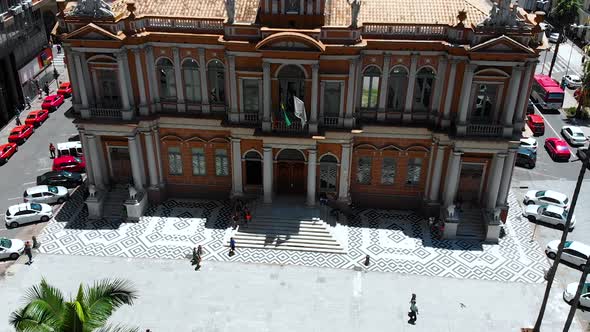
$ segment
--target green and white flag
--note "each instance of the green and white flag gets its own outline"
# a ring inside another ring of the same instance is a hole
[[[285,122],[286,126],[289,127],[293,124],[292,123],[288,116],[284,103],[281,103],[281,108]]]
[[[295,116],[301,120],[302,124],[304,127],[307,121],[307,120],[304,102],[296,96],[294,96],[294,107],[295,111],[294,112]]]

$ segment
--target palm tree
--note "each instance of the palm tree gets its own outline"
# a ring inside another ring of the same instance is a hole
[[[587,100],[588,94],[590,91],[590,61],[585,61],[583,65],[583,73],[581,78],[582,80],[582,85],[579,89],[578,95],[577,99],[578,103],[575,115],[575,118],[578,119],[582,117],[582,108],[588,105]],[[583,48],[583,56],[590,55],[590,48],[588,45]]]
[[[548,76],[551,76],[552,72],[557,56],[560,44],[562,40],[565,33],[566,28],[570,27],[574,22],[578,15],[578,11],[581,7],[580,0],[559,0],[555,5],[551,13],[552,21],[559,29],[559,36],[558,41],[556,44],[554,54],[551,63]]]
[[[10,324],[18,331],[65,332],[109,332],[138,331],[138,329],[119,326],[107,326],[107,321],[116,309],[125,304],[132,305],[137,296],[136,292],[127,281],[119,279],[107,279],[96,282],[91,286],[84,287],[80,284],[76,297],[65,302],[62,292],[42,279],[41,284],[31,287],[26,294],[26,305],[12,313],[9,319]]]

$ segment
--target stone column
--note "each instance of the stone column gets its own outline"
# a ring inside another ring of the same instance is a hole
[[[309,132],[316,135],[318,127],[318,101],[319,79],[319,64],[312,64],[312,86],[311,103],[309,125]]]
[[[314,206],[316,199],[316,182],[317,160],[317,150],[308,150],[308,157],[307,188],[307,206]]]
[[[508,153],[507,157],[504,162],[501,181],[498,193],[498,197],[497,199],[496,206],[507,206],[507,199],[509,194],[516,156],[516,149],[511,149]]]
[[[471,64],[467,64],[464,75],[462,87],[461,92],[461,96],[459,104],[459,108],[458,121],[456,122],[457,130],[457,134],[462,135],[466,135],[466,122],[469,111],[469,102],[471,94],[474,72],[476,65]]]
[[[487,189],[486,187],[487,197],[486,208],[490,209],[494,209],[496,206],[501,179],[503,171],[504,164],[506,156],[506,153],[496,153],[493,158],[491,172],[489,176]]]
[[[64,48],[64,51],[68,57],[68,58],[73,60],[68,62],[67,67],[71,82],[72,86],[76,86],[80,87],[81,85],[80,79],[78,78],[77,74],[76,53],[69,48]],[[73,89],[72,102],[76,110],[78,110],[81,100],[80,93],[80,89]]]
[[[520,89],[523,93],[520,94],[518,102],[516,108],[513,121],[514,121],[514,130],[515,134],[520,134],[522,129],[524,125],[524,112],[527,107],[528,100],[530,95],[529,88],[530,83],[533,78],[534,73],[534,69],[536,65],[536,62],[529,62],[525,65],[526,69],[524,75],[524,79]]]
[[[229,78],[229,84],[230,106],[230,121],[235,123],[239,122],[238,103],[236,72],[235,59],[235,55],[228,55],[229,71],[228,70]]]
[[[118,76],[120,93],[121,95],[122,107],[124,111],[129,111],[130,107],[129,96],[129,92],[127,89],[126,79],[125,64],[127,60],[127,55],[125,51],[123,51],[116,54],[116,56],[118,67]]]
[[[95,135],[90,134],[86,134],[86,141],[87,141],[90,154],[90,158],[93,176],[94,178],[94,183],[97,188],[102,190],[105,189],[104,181],[103,176],[103,172],[101,168],[99,149],[98,143]]]
[[[411,63],[409,73],[408,85],[407,87],[404,112],[403,113],[403,121],[410,121],[412,116],[412,109],[414,97],[415,82],[416,78],[417,68],[418,55],[414,54],[411,58]]]
[[[144,185],[142,181],[141,168],[140,164],[142,161],[140,158],[139,150],[140,146],[140,142],[137,140],[137,136],[128,136],[128,145],[130,160],[132,171],[132,175],[134,183],[134,187],[139,191],[143,189]]]
[[[436,79],[433,96],[432,103],[432,114],[435,115],[432,119],[435,122],[437,118],[437,114],[441,108],[441,98],[445,80],[447,65],[447,58],[442,56],[439,58],[438,69],[436,75]]]
[[[91,155],[89,145],[88,138],[84,131],[83,129],[79,130],[79,136],[81,139],[82,149],[84,154],[85,160],[87,166],[86,168],[87,180],[89,185],[94,185],[96,184],[94,179],[93,164],[93,160],[91,159]]]
[[[144,78],[143,67],[141,61],[141,56],[140,49],[136,48],[133,51],[135,59],[135,67],[137,78],[137,82],[140,100],[139,111],[140,115],[145,116],[149,114],[149,110],[147,104],[147,98],[145,88],[146,90]]]
[[[434,164],[433,165],[431,184],[429,190],[429,201],[438,201],[439,197],[440,186],[441,182],[442,168],[445,156],[445,146],[439,143]]]
[[[520,86],[523,70],[525,68],[519,67],[514,67],[512,73],[509,85],[507,102],[507,106],[504,108],[503,119],[503,126],[504,124],[503,135],[505,137],[511,137],[514,126],[513,121],[518,95],[519,97]]]
[[[160,144],[160,137],[159,133],[158,128],[154,128],[153,131],[155,143],[156,150],[156,154],[158,170],[158,178],[160,187],[164,187],[164,175],[163,171],[162,160]]]
[[[456,76],[456,69],[458,61],[456,60],[451,60],[451,64],[449,77],[444,106],[443,117],[440,125],[444,128],[448,128],[450,124],[450,112],[453,99],[454,91]]]
[[[354,104],[355,82],[355,77],[356,67],[359,59],[355,59],[350,61],[349,65],[348,84],[347,89],[346,110],[344,120],[344,126],[349,128],[354,125]]]
[[[202,112],[206,114],[210,112],[207,75],[206,74],[207,70],[207,66],[205,56],[205,49],[201,48],[198,50],[199,56],[199,70],[201,85]]]
[[[273,164],[272,147],[263,147],[263,179],[264,199],[264,203],[268,204],[272,202],[272,198],[273,192],[272,194],[273,171]]]
[[[338,194],[338,199],[342,201],[349,201],[349,188],[351,157],[351,144],[347,143],[342,144],[342,148],[340,164],[340,170]]]
[[[448,207],[454,203],[456,194],[457,193],[461,170],[461,158],[462,152],[453,150],[452,154],[447,167],[446,177],[445,181],[444,198],[444,207]]]
[[[178,47],[173,47],[174,66],[175,78],[176,89],[177,101],[177,110],[180,112],[186,112],[185,106],[184,95],[184,86],[181,73],[181,64],[180,51]]]
[[[271,131],[271,119],[270,115],[271,109],[271,80],[270,67],[270,63],[266,62],[263,62],[263,120],[262,127],[263,131]]]
[[[159,182],[158,179],[158,171],[156,162],[156,158],[154,150],[153,135],[152,130],[145,132],[144,131],[144,135],[146,144],[146,157],[148,162],[148,166],[149,180],[150,189],[154,190],[158,189]]]
[[[391,57],[391,55],[387,54],[384,56],[382,72],[381,81],[379,92],[379,99],[377,119],[380,120],[385,120],[386,114],[385,116],[386,108],[386,103],[388,91],[388,86]]]
[[[238,138],[231,138],[232,148],[232,196],[239,196],[243,195],[242,169],[241,145],[241,140]]]
[[[77,52],[74,53],[74,58],[76,73],[76,77],[78,80],[78,86],[77,90],[79,91],[81,99],[80,101],[83,109],[88,109],[89,103],[87,92],[88,87],[84,79],[82,63],[81,55]]]
[[[153,47],[149,46],[146,49],[146,58],[148,74],[148,81],[150,92],[150,96],[151,100],[150,103],[152,106],[152,112],[159,111],[161,108],[159,94],[159,90],[158,79],[155,68],[155,61],[153,51]]]

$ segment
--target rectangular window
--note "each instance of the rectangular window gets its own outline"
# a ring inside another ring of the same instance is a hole
[[[421,175],[422,165],[422,159],[420,158],[410,158],[408,162],[407,180],[407,184],[414,185],[415,185],[419,184]]]
[[[394,158],[388,157],[384,157],[382,161],[381,180],[381,184],[388,185],[390,185],[394,183],[396,171],[396,161]]]
[[[185,86],[185,99],[190,102],[199,103],[201,102],[201,95],[200,76],[198,67],[192,67],[186,66],[188,67],[183,68],[183,74]]]
[[[340,110],[341,89],[340,86],[341,86],[340,82],[324,82],[324,98],[323,103],[324,111],[324,115],[332,117],[339,116]]]
[[[370,184],[371,182],[371,170],[372,158],[370,157],[364,156],[366,157],[359,157],[358,159],[357,172],[357,182],[360,184]]]
[[[182,175],[183,173],[182,160],[182,156],[180,151],[180,147],[170,147],[168,148],[169,170],[169,174],[174,175]]]
[[[242,89],[243,97],[244,113],[254,113],[259,111],[259,81],[254,79],[243,79],[242,82]]]
[[[474,104],[472,107],[471,119],[472,121],[488,123],[493,114],[493,111],[496,107],[499,89],[500,86],[496,84],[477,84],[475,92]]]
[[[229,174],[229,168],[228,161],[227,150],[223,149],[216,149],[215,155],[215,159],[216,175],[219,176],[228,176]]]
[[[206,175],[206,169],[205,156],[203,148],[192,148],[192,165],[193,175],[198,176],[202,176]]]
[[[378,96],[379,82],[380,76],[363,76],[363,86],[361,102],[361,107],[367,109],[373,109],[377,108],[378,104]]]

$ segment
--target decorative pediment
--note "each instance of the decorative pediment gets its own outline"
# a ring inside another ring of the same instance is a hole
[[[297,51],[303,51],[322,52],[326,49],[321,41],[318,41],[309,36],[300,33],[290,32],[281,32],[269,36],[256,45],[256,49],[265,50]]]
[[[502,36],[492,39],[478,45],[472,47],[470,52],[479,53],[519,53],[536,54],[532,49],[517,42],[509,37],[502,35]]]
[[[104,29],[93,23],[91,23],[79,29],[74,31],[64,38],[69,39],[95,40],[109,40],[120,41],[123,39],[118,36]]]

